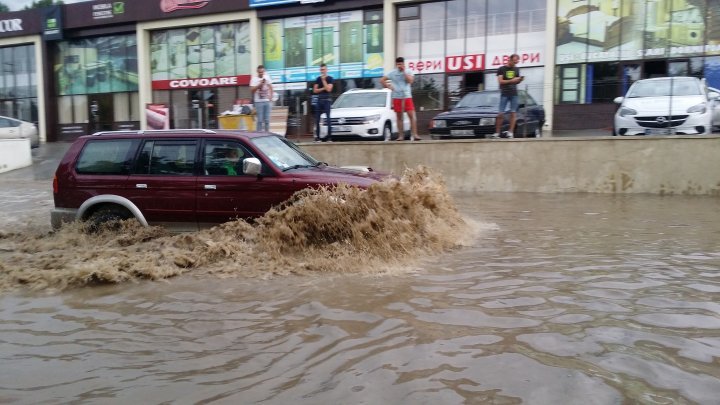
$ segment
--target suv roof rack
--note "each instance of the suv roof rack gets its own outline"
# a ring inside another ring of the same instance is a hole
[[[153,134],[158,133],[200,133],[215,134],[216,132],[212,130],[206,129],[170,129],[168,130],[131,130],[109,131],[104,131],[96,132],[91,135],[95,136],[110,135],[124,134],[128,134],[141,135],[153,133]]]

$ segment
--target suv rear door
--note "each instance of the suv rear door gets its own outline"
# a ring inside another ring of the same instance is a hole
[[[195,190],[197,182],[197,164],[196,164],[199,140],[148,139],[143,142],[137,160],[134,172],[128,179],[128,198],[142,211],[148,223],[183,230],[196,229],[196,211]]]

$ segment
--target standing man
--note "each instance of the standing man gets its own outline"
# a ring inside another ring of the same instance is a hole
[[[393,104],[393,108],[396,113],[397,119],[398,136],[397,141],[404,141],[404,134],[403,113],[406,112],[409,118],[411,127],[412,140],[422,140],[417,134],[417,130],[415,110],[411,90],[411,86],[414,81],[414,76],[410,71],[406,70],[403,56],[396,58],[396,68],[380,79],[381,83],[384,87],[393,90],[391,95]]]
[[[507,133],[507,138],[513,138],[516,120],[516,114],[518,107],[518,99],[517,84],[523,81],[524,77],[519,75],[519,70],[516,66],[520,57],[516,54],[512,54],[505,65],[498,69],[497,77],[501,94],[499,106],[499,112],[496,119],[496,132],[490,136],[494,139],[499,138],[504,120],[504,113],[509,102],[510,106],[510,118],[509,129]]]
[[[320,141],[325,142],[331,139],[332,132],[331,117],[331,93],[334,85],[334,81],[333,77],[327,74],[327,65],[323,62],[320,66],[320,76],[317,77],[314,85],[313,86],[313,94],[318,95],[317,104],[315,110],[315,120],[316,126],[315,139],[316,143]],[[323,112],[326,116],[327,122],[327,132],[326,137],[321,138],[321,121]]]
[[[253,100],[256,112],[256,131],[260,132],[264,131],[269,133],[269,127],[271,104],[273,96],[272,79],[265,73],[265,69],[263,65],[259,65],[257,68],[257,76],[253,76],[251,79],[250,86],[253,96]]]

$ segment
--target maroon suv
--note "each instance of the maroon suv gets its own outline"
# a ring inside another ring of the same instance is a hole
[[[55,208],[51,212],[51,225],[57,229],[62,223],[77,220],[89,220],[96,224],[110,220],[135,218],[145,225],[160,225],[175,231],[193,230],[240,218],[261,216],[272,207],[288,199],[293,193],[304,188],[344,183],[365,188],[386,176],[380,173],[332,167],[318,161],[284,138],[273,134],[238,131],[177,129],[166,131],[129,131],[103,132],[78,138],[68,150],[57,169],[53,184]]]

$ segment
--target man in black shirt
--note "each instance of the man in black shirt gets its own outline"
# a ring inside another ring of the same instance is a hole
[[[520,76],[519,70],[516,66],[520,57],[516,54],[512,54],[505,65],[498,69],[497,76],[501,94],[499,108],[499,112],[496,119],[496,129],[495,133],[491,135],[491,138],[499,138],[504,120],[504,113],[509,102],[510,106],[510,119],[509,128],[507,134],[507,138],[514,138],[513,132],[515,128],[516,114],[518,107],[518,99],[517,84],[523,81],[524,76]]]
[[[317,95],[318,98],[315,110],[315,118],[316,124],[315,141],[317,142],[321,140],[324,142],[331,140],[332,128],[330,120],[331,106],[331,94],[333,87],[334,80],[333,77],[327,74],[327,65],[324,63],[320,65],[320,70],[321,74],[317,78],[313,87],[313,94]],[[321,134],[320,130],[322,122],[321,121],[321,115],[325,113],[328,125],[327,126],[327,133],[325,138],[321,138]]]

